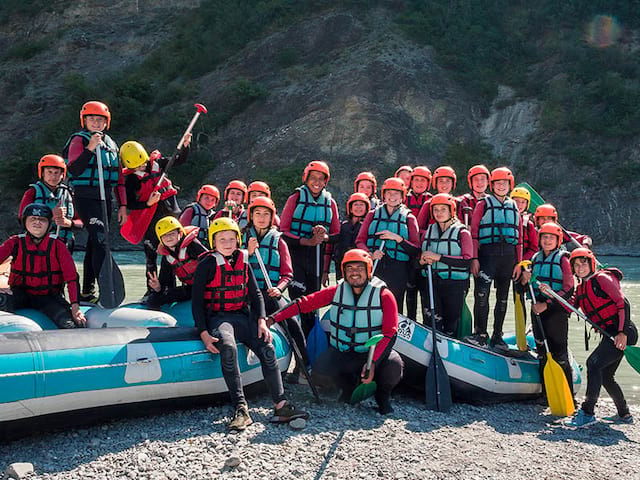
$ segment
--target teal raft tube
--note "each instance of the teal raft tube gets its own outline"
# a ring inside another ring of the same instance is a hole
[[[467,403],[482,404],[534,399],[540,396],[542,392],[538,358],[534,351],[535,343],[533,336],[528,334],[527,340],[530,351],[520,353],[515,344],[515,335],[508,335],[503,338],[510,348],[510,354],[505,355],[491,349],[478,347],[438,333],[436,337],[438,350],[450,380],[454,400]],[[394,348],[403,358],[405,365],[405,381],[411,385],[424,388],[425,373],[432,354],[432,334],[430,329],[400,314],[398,333]],[[574,392],[578,391],[582,383],[581,368],[570,353],[573,374]]]
[[[104,327],[105,319],[132,324],[110,328],[89,328],[66,330],[51,330],[52,324],[44,315],[32,310],[18,311],[16,315],[0,315],[0,439],[20,436],[20,430],[46,429],[49,422],[54,426],[75,423],[72,417],[94,417],[98,419],[128,411],[135,405],[166,401],[170,404],[187,405],[186,399],[228,402],[228,391],[222,375],[220,356],[206,352],[191,319],[190,326],[174,326],[189,322],[186,318],[176,319],[167,314],[126,307],[110,310],[83,307],[89,325]],[[259,359],[243,345],[238,344],[238,359],[243,381],[248,391],[260,389],[263,378]],[[273,342],[279,367],[283,372],[287,370],[291,355],[289,346],[280,327],[272,327]],[[179,312],[190,312],[190,306],[180,306]],[[146,316],[152,326],[144,326]],[[108,413],[101,416],[101,409]],[[132,309],[136,316],[132,321]]]

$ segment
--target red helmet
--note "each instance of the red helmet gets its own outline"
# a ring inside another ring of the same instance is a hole
[[[377,181],[375,176],[372,172],[368,171],[366,171],[358,174],[354,182],[354,191],[357,192],[359,182],[365,180],[372,182],[373,186],[373,192],[375,193],[377,190]]]
[[[346,210],[347,208],[347,215],[351,215],[351,207],[353,203],[357,201],[361,201],[365,203],[367,207],[367,211],[371,210],[370,209],[370,202],[369,198],[363,193],[357,192],[351,195],[348,200]]]
[[[456,174],[453,168],[449,166],[441,166],[436,169],[433,174],[432,181],[432,185],[437,189],[437,179],[442,177],[443,178],[451,178],[453,183],[452,190],[455,190],[456,186],[457,180]]]
[[[553,205],[549,204],[542,204],[536,208],[534,216],[534,221],[537,226],[539,217],[552,217],[552,221],[557,223],[558,219],[558,214],[556,209]]]
[[[413,168],[412,167],[407,165],[402,165],[404,166],[400,166],[396,171],[395,170],[394,177],[398,177],[399,173],[403,171],[407,171],[411,174],[413,172]]]
[[[63,158],[57,155],[53,154],[48,154],[43,156],[40,160],[38,164],[38,178],[42,180],[43,172],[44,167],[53,167],[62,169],[63,173],[63,178],[66,176],[67,168]]]
[[[510,184],[509,190],[513,190],[515,181],[513,174],[509,168],[505,167],[499,167],[492,170],[490,177],[490,183],[492,191],[493,189],[493,182],[500,180],[508,180]]]
[[[199,202],[200,199],[203,194],[207,194],[215,198],[216,199],[216,203],[218,202],[220,198],[220,194],[219,190],[216,186],[208,184],[205,184],[199,189],[197,193],[196,202]]]
[[[248,187],[247,194],[249,194],[252,192],[260,192],[264,193],[267,197],[271,198],[271,191],[269,186],[266,182],[260,181],[255,181],[250,183]]]
[[[538,232],[538,236],[539,240],[542,234],[549,234],[553,235],[557,237],[557,243],[556,248],[562,244],[563,238],[563,232],[561,227],[557,223],[553,222],[549,222],[540,227]]]
[[[483,174],[487,176],[487,180],[489,180],[491,176],[489,169],[485,165],[479,164],[481,165],[475,165],[470,168],[468,172],[468,184],[470,189],[473,190],[472,183],[472,178],[476,175]]]
[[[328,183],[330,176],[330,170],[328,165],[323,161],[316,160],[312,161],[305,167],[302,178],[303,183],[306,183],[308,176],[311,171],[317,171],[324,174],[326,177],[326,182]]]
[[[433,207],[436,205],[445,205],[449,207],[452,219],[456,214],[457,204],[455,198],[448,194],[436,194],[431,198],[430,203],[430,213],[433,218]]]
[[[414,179],[413,178],[417,176],[425,178],[427,181],[427,190],[429,190],[432,176],[432,173],[428,167],[424,166],[416,166],[413,170],[411,176],[412,181]]]
[[[370,279],[372,275],[373,265],[372,257],[367,251],[360,249],[351,249],[346,252],[342,260],[341,264],[341,268],[344,277],[344,270],[347,263],[358,262],[362,262],[366,264],[367,272],[367,278]]]
[[[583,247],[580,247],[573,250],[570,255],[570,262],[573,272],[574,268],[573,267],[575,259],[580,258],[585,258],[589,260],[591,271],[592,273],[596,271],[596,260],[595,256],[593,252],[587,248]]]
[[[384,195],[386,190],[392,190],[401,191],[403,196],[403,202],[406,196],[406,186],[400,178],[396,177],[392,177],[386,179],[383,183],[381,193],[384,202]]]
[[[247,217],[251,222],[252,216],[252,211],[257,207],[263,207],[269,209],[271,212],[272,225],[275,220],[276,214],[276,208],[274,202],[268,197],[257,197],[249,203]]]
[[[84,104],[81,109],[80,114],[80,122],[82,127],[85,128],[84,121],[84,116],[89,115],[96,115],[106,117],[107,121],[106,129],[109,130],[111,118],[111,114],[108,107],[104,103],[97,101],[89,101]]]
[[[245,183],[239,180],[233,180],[229,182],[229,183],[226,187],[224,193],[224,200],[226,201],[228,197],[228,193],[230,189],[234,189],[241,190],[243,193],[243,202],[246,202],[247,194],[247,187]]]

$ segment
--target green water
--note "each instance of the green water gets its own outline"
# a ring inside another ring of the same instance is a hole
[[[637,314],[640,303],[640,258],[611,256],[607,257],[598,257],[603,264],[620,268],[625,276],[622,282],[623,291],[632,305],[632,318],[636,325],[640,325],[640,320]],[[144,254],[141,250],[136,252],[118,252],[114,255],[124,275],[126,286],[126,302],[138,301],[146,291],[146,285],[144,277]],[[589,353],[584,350],[584,331],[583,322],[578,320],[573,314],[570,320],[570,328],[569,339],[570,347],[579,364],[584,364],[589,354],[595,347],[599,340],[599,335],[592,333]],[[629,403],[640,404],[640,375],[623,360],[616,377],[622,388]],[[505,323],[505,331],[515,328],[513,308],[511,304]],[[81,260],[83,254],[80,252],[75,255],[77,260]],[[472,309],[472,297],[470,293],[468,300]],[[584,392],[583,388],[577,397],[581,399]],[[81,261],[77,261],[78,269],[82,268]],[[603,389],[602,394],[607,395]]]

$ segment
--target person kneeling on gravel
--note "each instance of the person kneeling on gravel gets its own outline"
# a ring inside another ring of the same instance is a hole
[[[366,384],[375,381],[377,385],[375,398],[382,415],[394,412],[389,399],[392,391],[402,378],[404,365],[398,353],[391,350],[396,338],[398,326],[398,312],[395,298],[384,282],[376,277],[372,277],[373,263],[369,253],[360,249],[351,249],[345,253],[341,265],[344,278],[336,285],[300,298],[269,319],[277,322],[304,313],[308,313],[330,304],[330,331],[329,348],[316,359],[312,377],[320,384],[325,384],[327,379],[342,389],[341,400],[348,402],[359,381]],[[379,333],[385,337],[376,344],[371,368],[365,377],[368,347],[364,344],[371,338]]]
[[[244,394],[237,354],[236,342],[240,342],[256,354],[260,360],[265,381],[273,399],[275,412],[271,419],[272,423],[285,423],[298,418],[308,419],[308,413],[297,409],[286,400],[281,376],[272,342],[272,334],[267,326],[263,298],[249,264],[247,251],[238,248],[241,241],[241,233],[236,222],[228,218],[218,218],[210,225],[208,235],[213,251],[201,257],[194,275],[192,291],[192,310],[195,323],[206,349],[212,353],[221,355],[222,373],[236,411],[229,425],[230,430],[243,430],[252,423]]]

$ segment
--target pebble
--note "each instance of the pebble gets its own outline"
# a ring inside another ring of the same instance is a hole
[[[297,418],[299,419],[295,419],[290,422],[289,423],[290,428],[294,430],[302,430],[306,427],[307,423],[305,419],[303,418]]]
[[[238,457],[230,457],[226,459],[224,463],[225,467],[230,468],[234,468],[239,466],[241,462],[240,458]]]
[[[24,479],[30,474],[34,472],[34,467],[32,463],[24,462],[17,462],[9,465],[5,471],[6,477],[18,480]]]

